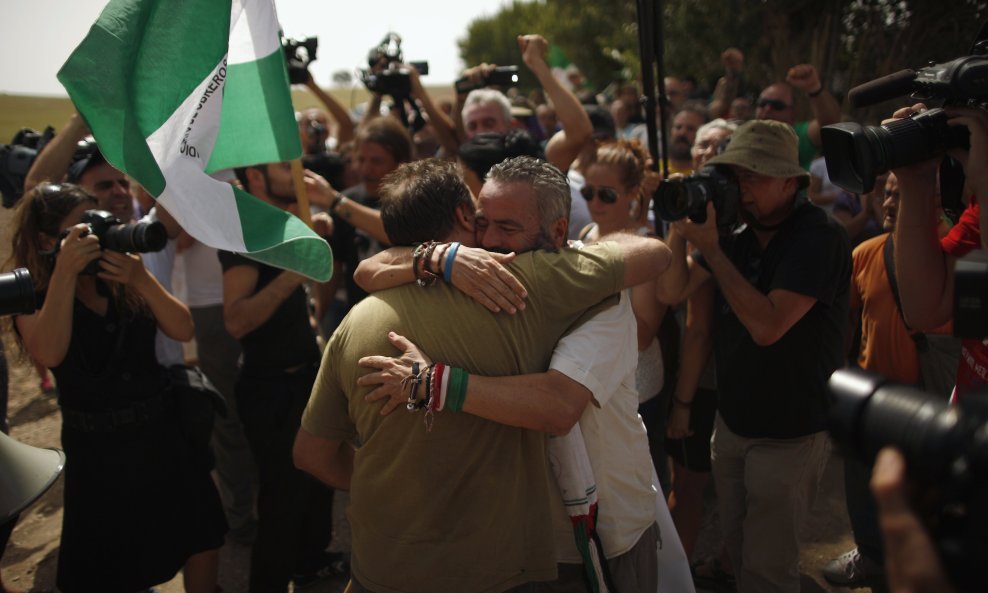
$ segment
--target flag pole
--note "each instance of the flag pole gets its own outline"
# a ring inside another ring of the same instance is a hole
[[[298,207],[298,211],[297,215],[309,228],[313,228],[310,214],[310,206],[304,182],[303,170],[300,158],[291,160],[292,174]]]

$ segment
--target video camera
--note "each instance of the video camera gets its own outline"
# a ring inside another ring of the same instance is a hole
[[[947,117],[942,105],[965,105],[984,108],[988,103],[988,25],[979,34],[970,55],[916,70],[903,70],[851,89],[847,97],[853,107],[864,107],[909,94],[914,100],[937,106],[925,112],[877,126],[862,126],[856,123],[841,123],[825,126],[820,132],[830,180],[835,184],[853,193],[865,193],[872,190],[877,176],[892,169],[918,163],[944,153],[951,148],[969,148],[969,132],[965,126],[947,126]]]
[[[492,86],[507,87],[512,87],[517,86],[519,79],[518,73],[519,71],[518,66],[513,65],[496,67],[485,76],[479,84],[473,82],[470,78],[466,77],[458,79],[455,83],[455,89],[458,94],[466,94],[473,90]]]
[[[311,37],[301,40],[282,37],[282,47],[285,54],[290,84],[305,84],[309,78],[308,65],[316,59],[318,44],[318,37]]]
[[[48,126],[44,131],[40,133],[32,129],[26,128],[21,129],[13,138],[10,144],[0,146],[0,189],[3,207],[8,208],[13,207],[23,194],[24,182],[29,170],[37,155],[54,136],[54,127]]]
[[[17,268],[11,272],[0,274],[0,316],[34,313],[36,309],[35,293],[30,273],[27,268]]]
[[[701,224],[707,221],[706,204],[712,201],[717,215],[717,226],[721,235],[727,235],[738,223],[740,199],[740,187],[735,177],[729,168],[717,165],[704,167],[688,178],[664,180],[659,186],[655,196],[655,212],[662,219],[671,222],[687,217],[693,222]]]
[[[402,41],[400,35],[390,31],[379,45],[370,50],[368,56],[369,68],[359,70],[361,80],[369,91],[383,95],[389,95],[394,98],[397,108],[401,109],[403,116],[399,119],[414,132],[425,126],[426,122],[417,103],[411,97],[411,81],[409,68],[405,67],[401,45]],[[409,62],[408,66],[415,69],[420,75],[427,75],[429,71],[428,62]],[[413,113],[409,118],[409,109]]]
[[[404,64],[401,46],[402,41],[400,36],[393,32],[389,32],[378,46],[371,49],[368,54],[368,69],[359,70],[361,79],[369,91],[385,95],[390,95],[397,100],[406,98],[411,94],[410,73]],[[428,62],[411,62],[407,65],[415,69],[421,75],[426,75],[430,72]]]

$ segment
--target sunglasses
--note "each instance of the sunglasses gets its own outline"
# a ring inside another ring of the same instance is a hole
[[[618,195],[616,190],[612,188],[600,186],[597,187],[587,184],[580,189],[580,194],[588,202],[592,201],[595,195],[605,204],[613,204],[617,202]]]
[[[760,108],[765,107],[769,107],[773,110],[779,111],[784,110],[790,107],[790,105],[782,101],[774,99],[763,98],[759,98],[756,103],[756,107]]]

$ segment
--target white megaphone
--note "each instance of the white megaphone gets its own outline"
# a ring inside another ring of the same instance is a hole
[[[65,456],[61,450],[36,448],[19,442],[0,432],[0,525],[3,525],[35,501],[52,486],[64,468]]]

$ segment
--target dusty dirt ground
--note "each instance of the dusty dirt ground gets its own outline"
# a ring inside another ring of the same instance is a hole
[[[61,519],[62,485],[60,480],[42,498],[23,513],[0,565],[4,580],[9,586],[33,592],[54,590],[56,564]],[[835,455],[827,467],[821,490],[804,531],[802,558],[802,590],[807,593],[846,591],[842,588],[829,586],[822,578],[819,571],[827,561],[852,547],[844,503],[842,461]],[[9,415],[12,427],[12,436],[19,441],[38,447],[58,447],[60,419],[55,399],[41,392],[38,378],[32,367],[20,361],[8,347],[8,359],[11,371]],[[220,583],[225,593],[240,593],[245,591],[249,560],[249,547],[229,540],[221,550]],[[336,499],[337,527],[333,548],[345,550],[349,547],[349,527],[341,518],[348,497],[338,495]],[[698,546],[697,555],[711,555],[716,549],[716,517],[710,513]],[[308,593],[339,593],[346,585],[340,578],[304,589]],[[179,593],[184,591],[178,574],[173,580],[159,587],[161,593]]]

